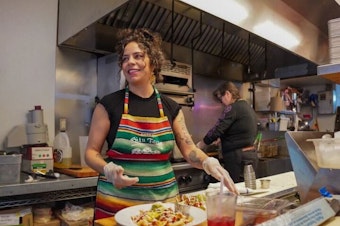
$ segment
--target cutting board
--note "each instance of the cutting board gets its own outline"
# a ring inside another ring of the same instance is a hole
[[[54,171],[57,172],[67,175],[80,178],[83,177],[91,177],[100,175],[98,174],[99,173],[88,167],[76,167],[74,168],[65,169],[59,168],[54,168]]]

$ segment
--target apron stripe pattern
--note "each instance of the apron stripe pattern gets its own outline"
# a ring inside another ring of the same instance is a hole
[[[129,93],[128,87],[126,87],[124,105],[124,113],[122,116],[115,140],[107,154],[110,157],[105,161],[121,165],[124,169],[124,174],[130,177],[138,177],[140,181],[136,184],[122,189],[117,189],[109,182],[107,182],[104,175],[100,175],[98,180],[95,215],[95,219],[112,216],[118,211],[126,207],[139,204],[160,201],[173,201],[178,194],[178,188],[174,173],[171,164],[169,160],[170,154],[174,147],[174,137],[170,123],[168,119],[164,114],[162,103],[158,91],[154,88],[156,94],[160,117],[147,117],[133,116],[128,114]]]
[[[140,161],[155,161],[164,160],[168,160],[170,155],[168,154],[153,154],[152,156],[149,154],[139,154],[138,157]],[[123,154],[118,152],[114,150],[111,150],[109,154],[108,152],[108,155],[110,158],[122,160],[128,160],[134,157],[137,157],[137,154]]]

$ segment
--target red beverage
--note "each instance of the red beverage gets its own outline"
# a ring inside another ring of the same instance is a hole
[[[233,219],[228,216],[224,216],[220,217],[215,217],[212,219],[208,219],[208,226],[234,226],[235,224],[235,219]]]

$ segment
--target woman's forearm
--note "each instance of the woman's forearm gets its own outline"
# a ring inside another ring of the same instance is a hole
[[[107,164],[100,153],[94,150],[89,149],[86,151],[85,158],[87,165],[96,171],[100,173],[103,173],[103,169],[106,164]]]

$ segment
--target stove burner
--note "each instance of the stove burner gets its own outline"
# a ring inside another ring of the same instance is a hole
[[[183,163],[173,163],[172,165],[179,188],[180,193],[187,192],[197,191],[206,189],[210,181],[210,176],[203,170],[192,167],[189,163],[185,162]]]

